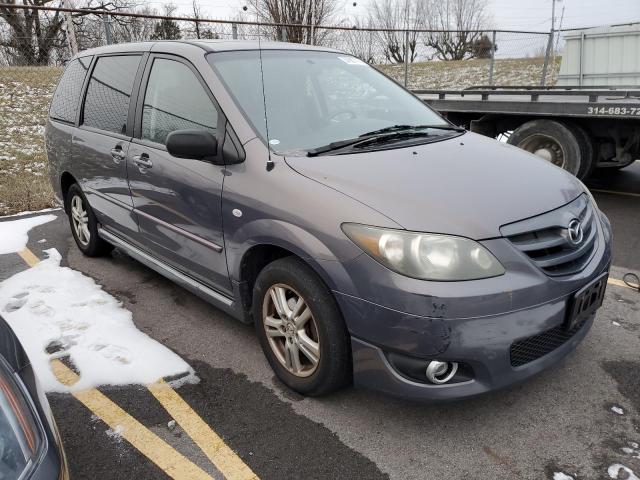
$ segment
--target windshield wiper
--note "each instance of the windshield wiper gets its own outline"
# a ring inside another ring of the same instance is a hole
[[[429,134],[420,130],[433,129],[449,130],[459,132],[464,132],[464,128],[444,124],[442,125],[420,125],[416,126],[408,125],[395,125],[363,134],[358,137],[334,142],[307,151],[307,156],[311,157],[349,147],[357,147],[399,139],[420,136],[429,136]]]
[[[387,127],[362,134],[360,137],[368,137],[374,135],[410,130],[436,129],[445,130],[460,131],[464,131],[463,128],[448,124],[424,125],[412,125],[398,124]]]

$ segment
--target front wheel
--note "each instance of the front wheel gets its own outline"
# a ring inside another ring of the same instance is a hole
[[[272,368],[280,380],[291,389],[304,395],[317,396],[332,392],[345,385],[351,379],[351,367],[349,337],[341,315],[332,294],[312,270],[301,261],[293,257],[287,257],[272,262],[261,271],[254,286],[253,311],[256,331],[263,350]]]
[[[78,247],[84,255],[92,257],[99,256],[109,253],[113,248],[111,245],[98,236],[98,223],[96,218],[83,193],[78,184],[73,184],[69,189],[66,198],[66,207],[73,236]]]

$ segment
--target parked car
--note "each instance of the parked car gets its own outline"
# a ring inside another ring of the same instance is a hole
[[[4,319],[0,316],[0,479],[5,480],[29,479],[34,480],[63,480],[69,478],[63,447],[46,397],[40,388],[36,377],[28,358],[19,341]]]
[[[558,362],[586,336],[604,294],[611,257],[611,226],[583,184],[568,173],[529,153],[453,126],[408,91],[358,59],[331,49],[293,44],[197,40],[116,45],[85,51],[70,62],[53,97],[46,134],[52,185],[67,212],[78,248],[89,257],[107,253],[115,246],[244,322],[253,322],[264,353],[279,378],[292,389],[306,395],[323,395],[352,382],[413,399],[446,399],[467,397],[518,382]]]

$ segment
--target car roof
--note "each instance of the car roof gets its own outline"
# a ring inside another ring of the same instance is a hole
[[[118,52],[151,51],[153,46],[159,44],[184,44],[197,46],[208,52],[236,51],[245,50],[285,50],[308,51],[319,51],[340,53],[338,50],[326,47],[309,45],[297,43],[267,41],[247,40],[234,40],[216,39],[210,40],[195,39],[191,40],[168,40],[115,44],[85,50],[79,53],[78,57]]]

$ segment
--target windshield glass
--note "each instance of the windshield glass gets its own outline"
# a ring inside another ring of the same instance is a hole
[[[395,125],[448,125],[444,120],[421,101],[370,66],[354,57],[343,54],[327,52],[284,50],[262,50],[264,84],[264,99],[260,67],[260,52],[253,50],[214,53],[208,56],[209,62],[221,78],[229,92],[259,135],[268,142],[272,150],[280,153],[299,154],[330,143],[352,138]],[[265,123],[265,104],[267,122]]]

